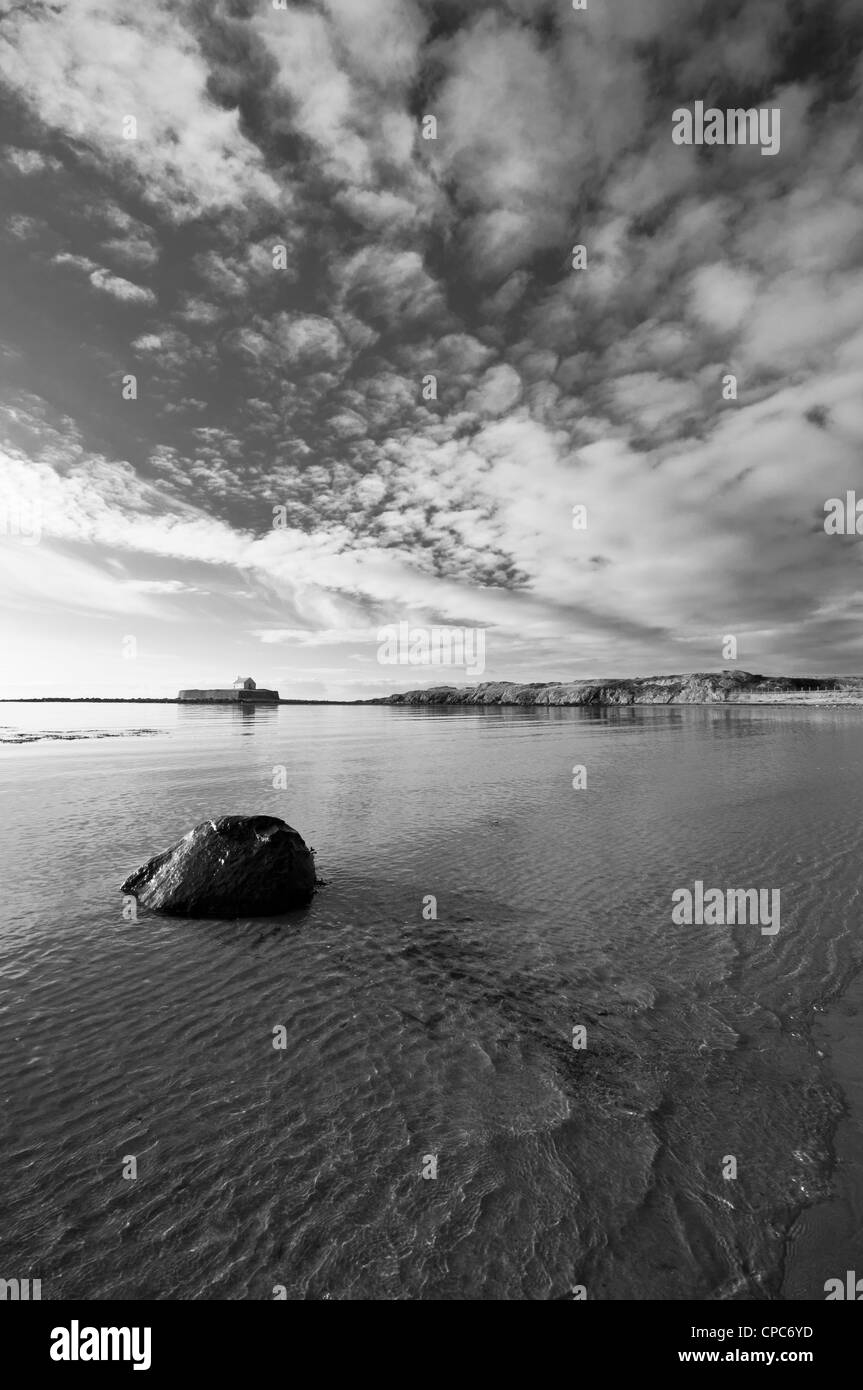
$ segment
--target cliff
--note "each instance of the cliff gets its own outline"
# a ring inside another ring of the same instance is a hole
[[[745,702],[752,698],[789,695],[807,691],[842,692],[863,697],[863,677],[834,677],[824,678],[764,676],[743,671],[577,681],[562,683],[542,683],[486,682],[469,687],[434,687],[373,699],[366,703],[406,705],[606,705],[687,704]]]

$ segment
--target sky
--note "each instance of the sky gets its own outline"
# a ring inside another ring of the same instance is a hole
[[[485,680],[538,681],[729,669],[792,674],[863,673],[862,537],[825,532],[825,503],[863,485],[863,4],[858,0],[586,0],[494,0],[275,0],[3,0],[0,21],[0,696],[174,696],[181,687],[222,686],[245,674],[291,698],[353,699],[468,679],[463,669],[381,663],[381,630],[400,623],[482,630]],[[673,112],[700,101],[717,108],[768,108],[781,113],[781,146],[675,144]]]

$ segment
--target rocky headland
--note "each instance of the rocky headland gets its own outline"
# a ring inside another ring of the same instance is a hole
[[[745,703],[863,703],[863,677],[796,677],[768,676],[742,671],[545,683],[485,682],[469,687],[437,686],[376,698],[366,703],[402,705],[505,705],[550,706]]]

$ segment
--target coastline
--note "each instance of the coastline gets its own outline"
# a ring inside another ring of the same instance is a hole
[[[342,706],[369,703],[365,701],[336,701],[301,699],[288,699],[253,701],[244,702],[232,700],[181,700],[176,697],[58,697],[1,697],[0,703],[19,704],[27,703],[100,704],[137,704],[210,706],[221,705],[234,708],[244,705],[248,707],[273,707],[277,705],[338,705]]]
[[[863,676],[807,677],[769,676],[742,671],[716,672],[561,682],[519,684],[507,681],[483,682],[471,687],[438,686],[377,698],[369,703],[416,706],[423,705],[621,706],[634,705],[794,704],[820,706],[835,704],[863,705]]]
[[[863,676],[798,677],[761,675],[743,671],[552,682],[519,683],[508,681],[481,682],[471,686],[431,686],[380,696],[351,700],[297,698],[239,699],[227,695],[223,698],[55,696],[0,698],[0,703],[137,704],[274,707],[279,705],[357,707],[361,706],[440,707],[512,706],[547,707],[678,705],[703,705],[786,706],[816,708],[863,707]]]

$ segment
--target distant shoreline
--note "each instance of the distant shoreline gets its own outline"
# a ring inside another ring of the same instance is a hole
[[[74,703],[139,704],[213,706],[236,708],[266,708],[278,705],[351,705],[369,703],[369,701],[337,701],[302,699],[280,699],[276,701],[253,701],[243,702],[232,700],[181,700],[175,697],[0,697],[0,703]]]
[[[536,707],[666,705],[781,705],[829,708],[863,706],[863,675],[818,677],[774,676],[729,671],[676,675],[527,683],[488,681],[465,687],[437,686],[354,700],[280,698],[276,700],[190,699],[175,697],[1,697],[0,703],[63,703],[207,706],[256,709],[278,706],[323,706],[352,707],[378,705],[409,707],[474,707],[515,706]]]

